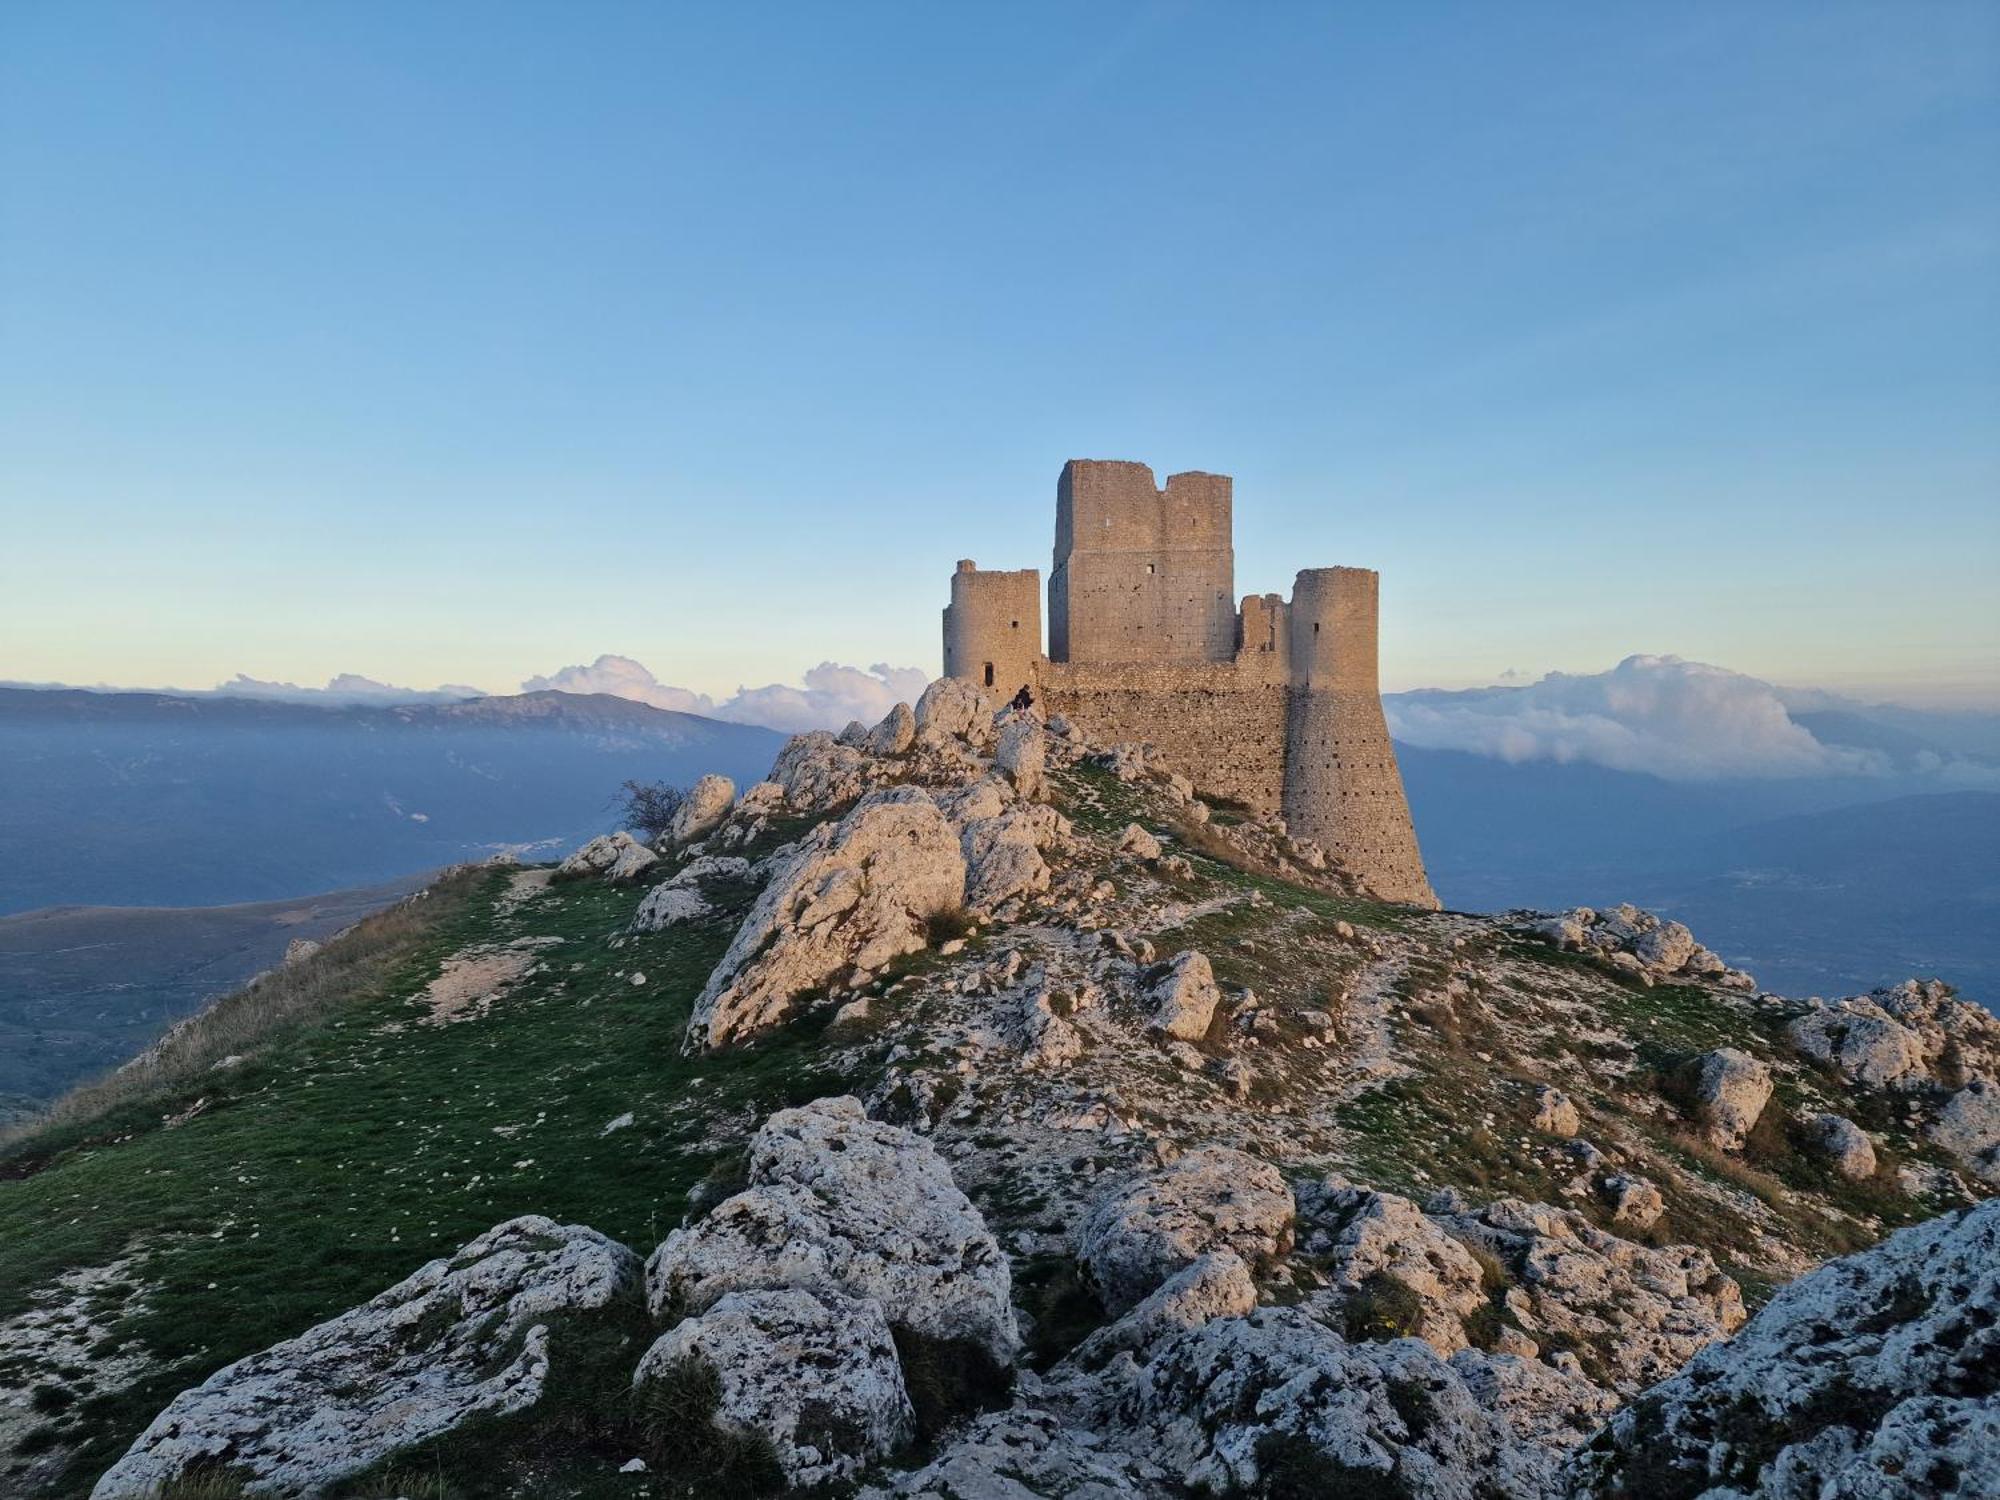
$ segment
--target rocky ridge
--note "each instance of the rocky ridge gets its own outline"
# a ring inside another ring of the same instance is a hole
[[[873,1494],[963,1496],[1359,1493],[1417,1497],[1623,1495],[1660,1467],[1742,1494],[1804,1494],[1836,1474],[1879,1476],[1842,1493],[1961,1493],[2000,1458],[1980,1312],[1991,1299],[1990,1207],[1964,1212],[1995,1168],[1996,1023],[1938,986],[1916,983],[1830,1004],[1763,995],[1678,927],[1631,908],[1493,920],[1367,903],[1277,821],[1210,804],[1141,746],[1094,746],[1064,721],[997,709],[967,685],[943,681],[875,726],[794,738],[767,779],[728,803],[708,786],[698,815],[650,850],[618,834],[565,861],[566,878],[646,885],[617,944],[638,955],[686,930],[734,930],[688,1013],[687,1049],[735,1053],[802,1026],[866,1089],[769,1114],[750,1137],[741,1189],[700,1201],[646,1262],[642,1337],[618,1345],[619,1373],[636,1395],[751,1445],[766,1488],[860,1482]],[[98,1487],[108,1497],[220,1465],[261,1493],[314,1494],[430,1433],[535,1409],[564,1317],[639,1300],[632,1253],[605,1240],[602,1300],[547,1294],[533,1254],[505,1277],[479,1269],[525,1235],[581,1245],[592,1230],[515,1220],[355,1311],[221,1372],[174,1403]],[[1809,1307],[1829,1327],[1849,1308],[1872,1307],[1878,1345],[1841,1355],[1840,1380],[1872,1390],[1870,1428],[1765,1415],[1792,1442],[1753,1437],[1716,1459],[1717,1393],[1772,1386]],[[1943,1208],[1951,1215],[1795,1282],[1745,1327],[1745,1293]],[[408,1437],[370,1443],[366,1413],[402,1407],[412,1371],[425,1389]],[[1926,1433],[1929,1491],[1883,1487]],[[329,1388],[361,1415],[323,1425],[305,1411]],[[1920,1253],[1936,1267],[1919,1296],[1898,1294]],[[931,1447],[919,1468],[886,1466],[920,1436]]]

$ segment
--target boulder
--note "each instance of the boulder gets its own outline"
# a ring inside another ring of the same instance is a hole
[[[1822,1266],[1782,1288],[1734,1340],[1702,1350],[1682,1372],[1633,1400],[1569,1466],[1570,1494],[1681,1497],[1909,1497],[1989,1495],[2000,1468],[2000,1199],[1899,1232],[1876,1247]]]
[[[1591,1380],[1627,1394],[1679,1368],[1696,1351],[1734,1331],[1745,1317],[1739,1286],[1719,1270],[1707,1252],[1693,1245],[1646,1247],[1596,1227],[1579,1212],[1503,1198],[1475,1211],[1454,1193],[1440,1193],[1425,1208],[1451,1236],[1487,1251],[1501,1264],[1509,1280],[1504,1305],[1521,1332],[1544,1347],[1575,1350]]]
[[[673,1232],[647,1262],[648,1298],[656,1316],[704,1311],[731,1291],[786,1287],[878,1300],[890,1319],[932,1339],[972,1341],[1004,1365],[1018,1346],[1007,1261],[976,1208],[955,1185],[948,1167],[922,1136],[868,1119],[859,1101],[845,1096],[775,1113],[752,1139],[748,1189],[726,1200],[698,1222]]]
[[[2000,1185],[2000,1086],[1979,1077],[1951,1095],[1928,1130],[1931,1141],[1958,1158],[1966,1167],[1990,1184]]]
[[[631,929],[636,932],[657,932],[708,916],[713,909],[695,888],[675,884],[664,884],[650,891],[637,909],[631,923]]]
[[[669,830],[669,840],[676,845],[682,845],[704,838],[722,824],[734,806],[736,789],[729,777],[709,773],[699,778],[689,790],[674,814]]]
[[[1737,989],[1755,988],[1751,976],[1730,968],[1718,955],[1699,944],[1685,926],[1627,904],[1601,911],[1586,907],[1541,916],[1526,923],[1526,930],[1568,950],[1590,953],[1647,982],[1710,983]]]
[[[1841,1176],[1849,1180],[1857,1181],[1872,1177],[1877,1169],[1877,1157],[1871,1138],[1851,1120],[1829,1113],[1806,1115],[1802,1122],[1810,1146]]]
[[[1599,1192],[1610,1209],[1612,1222],[1617,1225],[1643,1231],[1658,1222],[1665,1212],[1664,1198],[1657,1186],[1643,1177],[1626,1173],[1614,1173],[1604,1178],[1599,1185]]]
[[[1095,1331],[1069,1357],[1069,1362],[1082,1370],[1096,1370],[1119,1353],[1147,1354],[1167,1338],[1221,1318],[1245,1316],[1257,1307],[1258,1293],[1249,1268],[1238,1254],[1225,1249],[1206,1253],[1167,1280],[1116,1321]]]
[[[287,945],[282,958],[283,966],[290,967],[310,959],[321,951],[323,945],[315,940],[303,938],[292,938]]]
[[[1150,995],[1154,1008],[1148,1029],[1175,1039],[1191,1042],[1202,1040],[1208,1033],[1220,996],[1209,960],[1198,950],[1188,950],[1173,960],[1167,971],[1151,986]]]
[[[1565,1092],[1549,1086],[1542,1086],[1537,1091],[1533,1128],[1544,1133],[1565,1138],[1574,1137],[1582,1126],[1578,1108]]]
[[[555,878],[564,880],[600,877],[616,882],[632,881],[657,862],[659,856],[625,831],[593,838],[562,861],[555,872]]]
[[[1158,859],[1162,853],[1162,846],[1159,839],[1137,823],[1129,823],[1122,833],[1118,846],[1120,852],[1130,853],[1142,860],[1150,861]]]
[[[1832,1067],[1847,1079],[1873,1087],[1914,1089],[1931,1082],[1921,1037],[1868,998],[1851,998],[1801,1015],[1788,1026],[1787,1036],[1800,1052]]]
[[[1556,1457],[1519,1443],[1503,1419],[1484,1409],[1453,1368],[1419,1340],[1350,1344],[1298,1308],[1260,1308],[1243,1317],[1218,1319],[1165,1342],[1145,1368],[1134,1402],[1137,1440],[1163,1466],[1194,1488],[1228,1494],[1301,1494],[1394,1496],[1401,1500],[1470,1500],[1483,1495],[1530,1497],[1546,1494]]]
[[[1067,1425],[1054,1410],[1032,1403],[1018,1403],[1005,1410],[975,1417],[923,1468],[903,1473],[884,1473],[877,1487],[861,1489],[858,1500],[886,1500],[890,1496],[929,1500],[1039,1500],[1043,1497],[1062,1497],[1066,1500],[1123,1500],[1123,1496],[1163,1500],[1175,1491],[1166,1488],[1167,1477],[1154,1465],[1107,1447],[1099,1434]]]
[[[866,734],[864,746],[870,753],[879,756],[900,756],[910,749],[916,737],[916,720],[909,704],[896,703],[881,722]]]
[[[783,1022],[800,993],[820,987],[850,969],[876,970],[893,958],[926,946],[929,918],[961,903],[967,871],[959,840],[928,793],[919,787],[898,787],[870,793],[839,821],[816,825],[778,865],[695,1003],[689,1027],[689,1046],[710,1048],[751,1037]]]
[[[1018,1026],[1022,1049],[1021,1066],[1027,1071],[1058,1071],[1083,1054],[1083,1042],[1081,1032],[1054,1008],[1052,995],[1046,986],[1037,986],[1023,999]]]
[[[964,896],[966,906],[983,915],[990,915],[1006,901],[1047,891],[1053,875],[1042,851],[1055,849],[1067,839],[1071,828],[1068,820],[1050,806],[1035,804],[1009,806],[995,815],[968,817],[962,824],[961,845],[967,868]],[[961,803],[968,812],[982,812],[987,804],[984,796]]]
[[[1704,1054],[1696,1061],[1694,1085],[1694,1113],[1708,1137],[1716,1145],[1729,1150],[1740,1149],[1770,1099],[1774,1086],[1769,1066],[1739,1049],[1724,1046]]]
[[[1296,1208],[1291,1191],[1275,1167],[1228,1147],[1208,1146],[1189,1153],[1161,1171],[1139,1179],[1099,1200],[1077,1231],[1076,1254],[1107,1308],[1120,1313],[1134,1306],[1167,1279],[1211,1250],[1228,1249],[1253,1266],[1289,1249]]]
[[[770,779],[780,787],[785,806],[795,812],[832,811],[860,797],[874,781],[874,763],[863,750],[843,744],[827,731],[813,731],[791,738],[774,763]]]
[[[992,745],[995,706],[991,698],[971,683],[955,678],[939,678],[931,683],[920,697],[914,713],[916,728],[934,730],[943,735],[966,741],[976,749],[983,749]]]
[[[685,1380],[689,1361],[711,1369],[720,1391],[712,1420],[724,1427],[758,1434],[769,1440],[789,1483],[804,1489],[845,1480],[908,1443],[915,1435],[915,1420],[890,1328],[879,1301],[793,1288],[730,1292],[661,1336],[641,1360],[632,1383],[641,1396],[656,1383]]]
[[[1003,717],[999,726],[994,755],[994,766],[1007,777],[1021,797],[1032,800],[1040,798],[1044,789],[1046,751],[1044,727],[1040,718],[1030,712],[1011,712]]]
[[[1405,1197],[1344,1186],[1326,1186],[1301,1205],[1310,1245],[1326,1267],[1331,1289],[1311,1297],[1311,1310],[1337,1328],[1349,1325],[1351,1315],[1364,1322],[1374,1301],[1391,1292],[1412,1312],[1401,1332],[1419,1338],[1445,1356],[1469,1346],[1463,1320],[1488,1304],[1480,1266],[1467,1247]]]
[[[243,1477],[251,1494],[315,1495],[372,1466],[471,1424],[523,1412],[542,1399],[551,1367],[579,1319],[638,1305],[640,1265],[629,1250],[592,1230],[529,1215],[503,1223],[362,1305],[260,1353],[230,1364],[174,1399],[96,1484],[91,1500],[143,1500],[209,1467],[225,1467]]]

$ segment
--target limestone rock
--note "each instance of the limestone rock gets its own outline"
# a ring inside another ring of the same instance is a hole
[[[976,912],[989,915],[1007,900],[1038,894],[1048,889],[1053,875],[1042,851],[1057,848],[1069,837],[1070,823],[1052,807],[1039,804],[1010,806],[991,816],[971,816],[962,823],[961,847],[966,863],[965,904]],[[984,797],[961,805],[973,813],[982,812],[988,801]]]
[[[1879,1246],[1824,1265],[1783,1287],[1734,1340],[1705,1349],[1682,1371],[1627,1406],[1568,1468],[1572,1495],[1643,1493],[1665,1497],[1908,1497],[1989,1495],[2000,1466],[2000,1199],[1898,1232]]]
[[[826,731],[814,731],[794,736],[784,747],[773,766],[771,778],[782,790],[784,804],[794,812],[829,812],[862,796],[873,780],[873,762],[864,751],[842,743]]]
[[[282,962],[283,966],[288,967],[301,963],[320,952],[323,944],[313,940],[304,938],[294,938],[288,943],[283,955]]]
[[[724,1426],[761,1434],[770,1441],[791,1485],[804,1488],[843,1480],[906,1444],[915,1436],[915,1421],[889,1326],[879,1302],[793,1288],[726,1293],[704,1312],[684,1320],[656,1341],[638,1365],[633,1384],[641,1391],[691,1358],[707,1365],[719,1379],[721,1394],[713,1420]]]
[[[1949,1098],[1928,1130],[1931,1141],[1960,1159],[1968,1168],[1989,1183],[2000,1185],[2000,1085],[1979,1077]]]
[[[928,918],[961,902],[966,872],[959,840],[928,793],[916,787],[897,787],[868,794],[839,822],[818,824],[776,869],[696,1002],[689,1028],[689,1045],[714,1047],[752,1036],[784,1021],[799,993],[822,986],[850,967],[871,970],[926,945]]]
[[[1312,1310],[1338,1328],[1344,1311],[1371,1294],[1386,1280],[1414,1295],[1421,1312],[1408,1332],[1446,1356],[1469,1346],[1462,1320],[1487,1304],[1481,1268],[1469,1250],[1409,1200],[1396,1195],[1346,1187],[1326,1187],[1301,1204],[1302,1215],[1311,1225],[1309,1244],[1325,1260],[1332,1291],[1313,1296]]]
[[[1576,1448],[1598,1430],[1620,1404],[1617,1396],[1572,1373],[1527,1356],[1466,1350],[1453,1355],[1448,1363],[1481,1408],[1501,1416],[1519,1442],[1542,1451],[1551,1467],[1556,1456]],[[1552,1482],[1555,1476],[1545,1468],[1540,1471]]]
[[[1318,1493],[1395,1495],[1408,1500],[1470,1500],[1477,1495],[1546,1495],[1555,1457],[1521,1445],[1501,1417],[1484,1410],[1451,1366],[1419,1340],[1350,1344],[1297,1308],[1261,1308],[1244,1317],[1216,1320],[1167,1342],[1146,1367],[1135,1403],[1141,1439],[1162,1465],[1192,1486],[1225,1493],[1274,1494],[1309,1476]]]
[[[1612,1223],[1638,1230],[1645,1230],[1658,1222],[1665,1212],[1665,1201],[1657,1186],[1643,1177],[1626,1173],[1614,1173],[1603,1179],[1598,1190],[1610,1206]]]
[[[1084,1370],[1096,1370],[1117,1353],[1150,1351],[1169,1337],[1220,1318],[1245,1316],[1257,1307],[1257,1290],[1249,1268],[1237,1253],[1224,1249],[1206,1253],[1168,1279],[1113,1323],[1092,1333],[1070,1356],[1070,1362]]]
[[[1694,1088],[1696,1116],[1713,1142],[1725,1149],[1739,1149],[1756,1123],[1775,1088],[1769,1066],[1739,1049],[1724,1046],[1704,1054],[1697,1060]]]
[[[893,706],[883,720],[866,734],[865,749],[878,756],[900,756],[910,749],[916,737],[916,720],[909,705],[899,702]]]
[[[1119,851],[1130,853],[1143,860],[1149,861],[1158,859],[1162,852],[1162,846],[1158,838],[1137,823],[1129,823],[1123,831],[1118,846]]]
[[[1108,1447],[1097,1434],[1068,1427],[1055,1412],[1034,1404],[1017,1404],[1007,1410],[978,1416],[956,1435],[931,1463],[919,1470],[883,1478],[887,1487],[862,1489],[859,1500],[885,1500],[889,1496],[937,1500],[1113,1500],[1139,1496],[1162,1500],[1170,1494],[1157,1467]]]
[[[1828,1064],[1853,1081],[1876,1087],[1913,1088],[1929,1083],[1930,1077],[1920,1037],[1884,1011],[1872,999],[1856,997],[1802,1015],[1788,1027],[1788,1038],[1803,1054]]]
[[[1043,792],[1046,757],[1045,733],[1041,719],[1031,712],[1013,712],[1004,716],[999,727],[994,755],[995,767],[1006,775],[1021,797],[1032,800],[1040,798]]]
[[[1598,1228],[1577,1212],[1505,1198],[1474,1211],[1454,1194],[1438,1194],[1426,1209],[1456,1239],[1483,1248],[1500,1262],[1510,1279],[1505,1304],[1521,1331],[1547,1349],[1558,1343],[1581,1351],[1592,1380],[1627,1394],[1679,1368],[1694,1352],[1734,1331],[1745,1317],[1740,1290],[1704,1250],[1688,1245],[1648,1248]]]
[[[1083,1053],[1083,1039],[1077,1028],[1055,1010],[1050,991],[1043,985],[1032,990],[1022,1003],[1019,1027],[1022,1045],[1021,1067],[1030,1071],[1055,1071],[1064,1067]]]
[[[1077,1231],[1077,1255],[1108,1309],[1118,1313],[1132,1307],[1164,1281],[1211,1250],[1228,1249],[1253,1265],[1289,1249],[1296,1208],[1290,1189],[1275,1168],[1232,1148],[1212,1146],[1193,1151],[1159,1172],[1137,1180],[1100,1200]]]
[[[944,735],[964,740],[979,750],[993,744],[994,703],[990,697],[972,684],[959,679],[942,677],[932,682],[921,696],[913,714],[918,730],[933,729]]]
[[[675,845],[683,845],[705,837],[719,827],[728,816],[735,802],[736,787],[729,777],[709,773],[697,779],[675,812],[669,831],[669,839]]]
[[[647,1264],[648,1297],[657,1317],[679,1308],[700,1313],[730,1291],[789,1286],[879,1301],[890,1318],[932,1338],[974,1340],[1002,1363],[1011,1361],[1017,1342],[1006,1257],[929,1142],[903,1129],[869,1120],[855,1098],[832,1098],[772,1115],[751,1142],[748,1189],[722,1202],[707,1217],[670,1235]]]
[[[1527,923],[1527,930],[1565,949],[1594,954],[1650,982],[1711,983],[1737,989],[1755,988],[1750,975],[1732,969],[1718,956],[1697,942],[1685,926],[1627,904],[1601,911],[1583,906],[1564,913],[1546,915]]]
[[[93,1500],[142,1500],[206,1465],[225,1465],[244,1474],[254,1494],[313,1495],[366,1468],[472,1423],[522,1412],[539,1401],[572,1319],[638,1301],[640,1267],[630,1251],[592,1230],[529,1215],[503,1223],[356,1308],[258,1354],[230,1364],[173,1400],[92,1490]]]
[[[713,909],[696,889],[675,884],[663,884],[650,891],[635,912],[631,925],[634,932],[657,932],[708,916]]]
[[[1877,1156],[1870,1137],[1849,1119],[1829,1113],[1808,1115],[1803,1121],[1812,1145],[1842,1177],[1857,1181],[1872,1177],[1877,1169]]]
[[[657,862],[658,856],[625,831],[593,838],[562,861],[554,872],[557,879],[576,879],[600,877],[616,882],[632,881]]]
[[[1182,1041],[1198,1042],[1207,1036],[1220,996],[1209,960],[1197,950],[1188,950],[1173,961],[1167,973],[1152,986],[1151,995],[1155,1008],[1149,1025],[1152,1030]]]
[[[1565,1138],[1574,1137],[1581,1127],[1581,1119],[1575,1104],[1565,1092],[1549,1086],[1543,1086],[1537,1090],[1537,1108],[1533,1123],[1535,1129],[1544,1133]]]

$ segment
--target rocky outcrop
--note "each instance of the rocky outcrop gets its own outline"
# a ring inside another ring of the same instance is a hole
[[[670,1235],[647,1264],[648,1300],[656,1315],[704,1311],[732,1291],[786,1287],[877,1301],[891,1320],[933,1339],[972,1341],[1000,1363],[1010,1362],[1017,1344],[1007,1262],[980,1215],[955,1184],[948,1168],[923,1137],[868,1119],[859,1101],[844,1096],[778,1112],[756,1133],[750,1153],[748,1189],[722,1202],[705,1218]]]
[[[909,705],[898,702],[865,737],[864,747],[875,756],[900,756],[910,749],[916,737],[917,726],[913,712]]]
[[[628,833],[621,831],[592,839],[561,862],[555,872],[555,878],[565,880],[601,877],[618,883],[633,880],[657,863],[658,856]]]
[[[142,1500],[207,1467],[240,1474],[253,1494],[313,1495],[392,1456],[472,1423],[519,1413],[539,1402],[570,1327],[579,1318],[638,1303],[639,1263],[630,1251],[592,1230],[530,1215],[503,1223],[364,1304],[271,1349],[229,1365],[174,1400],[94,1487],[91,1500]]]
[[[1053,874],[1043,852],[1060,846],[1069,837],[1069,822],[1050,806],[1035,804],[1009,806],[990,816],[971,816],[962,821],[962,848],[967,864],[965,904],[980,915],[993,915],[1009,902],[1048,891]]]
[[[1574,1137],[1582,1126],[1579,1112],[1573,1100],[1561,1090],[1548,1086],[1543,1086],[1537,1090],[1536,1111],[1532,1123],[1535,1129],[1544,1133],[1565,1138]]]
[[[1032,712],[1012,712],[1002,718],[998,730],[994,754],[995,768],[1006,776],[1021,797],[1032,800],[1043,796],[1046,757],[1045,732],[1041,719]]]
[[[759,1434],[770,1442],[789,1483],[803,1489],[844,1480],[907,1443],[915,1434],[915,1419],[889,1325],[879,1301],[793,1288],[726,1293],[702,1313],[683,1320],[654,1343],[635,1371],[634,1386],[643,1395],[649,1387],[685,1379],[685,1364],[695,1360],[714,1372],[720,1393],[711,1420],[727,1428]]]
[[[1950,986],[1935,980],[1912,980],[1827,1004],[1812,1000],[1791,1023],[1787,1034],[1802,1053],[1828,1065],[1848,1079],[1871,1086],[1911,1090],[1933,1085],[1955,1090],[1979,1078],[2000,1079],[2000,1020],[1983,1008],[1960,1000]]]
[[[1930,1140],[1960,1159],[1966,1166],[1988,1183],[2000,1185],[2000,1085],[1980,1077],[1950,1096],[1928,1130]]]
[[[793,813],[833,811],[859,798],[875,781],[875,761],[861,749],[841,743],[829,732],[814,731],[794,736],[782,749],[773,766],[770,779],[780,790],[784,806]]]
[[[1739,1149],[1758,1121],[1775,1088],[1769,1066],[1738,1048],[1722,1047],[1701,1055],[1696,1061],[1693,1081],[1694,1113],[1711,1142],[1725,1149]]]
[[[1262,1308],[1244,1317],[1217,1320],[1168,1342],[1146,1368],[1135,1402],[1138,1443],[1190,1485],[1224,1493],[1263,1494],[1313,1493],[1394,1496],[1401,1500],[1468,1500],[1484,1494],[1529,1497],[1548,1495],[1559,1455],[1519,1441],[1504,1418],[1486,1409],[1454,1368],[1421,1341],[1351,1344],[1297,1308]]]
[[[1807,1142],[1839,1176],[1857,1182],[1873,1176],[1877,1169],[1877,1156],[1871,1139],[1852,1121],[1829,1112],[1806,1115],[1801,1122]]]
[[[1869,998],[1853,998],[1807,1012],[1789,1025],[1788,1037],[1801,1053],[1829,1065],[1849,1080],[1873,1087],[1912,1088],[1929,1084],[1930,1077],[1921,1039]]]
[[[1748,991],[1756,986],[1750,975],[1730,968],[1720,957],[1697,942],[1686,926],[1626,904],[1605,910],[1582,907],[1528,921],[1525,929],[1564,949],[1592,954],[1647,983],[1709,983]]]
[[[711,915],[712,908],[696,888],[668,883],[651,890],[635,912],[631,925],[635,932],[657,932]]]
[[[1699,1497],[1962,1497],[1989,1496],[2000,1469],[2000,1200],[1899,1232],[1875,1248],[1825,1265],[1783,1288],[1734,1340],[1702,1351],[1683,1371],[1634,1400],[1570,1465],[1572,1495],[1687,1500]]]
[[[1289,1249],[1296,1208],[1291,1191],[1275,1167],[1228,1147],[1209,1146],[1190,1152],[1163,1170],[1137,1180],[1099,1201],[1077,1232],[1077,1256],[1106,1306],[1117,1313],[1129,1309],[1169,1278],[1211,1250],[1229,1249],[1253,1266]]]
[[[690,1046],[715,1047],[749,1038],[784,1021],[798,995],[841,977],[855,979],[927,944],[929,917],[960,904],[967,874],[959,840],[929,793],[918,787],[898,787],[870,793],[837,823],[821,823],[802,839],[776,869],[697,999],[689,1027]]]
[[[1733,1331],[1745,1317],[1740,1290],[1704,1250],[1686,1244],[1652,1249],[1599,1229],[1577,1212],[1505,1198],[1476,1210],[1448,1191],[1426,1204],[1426,1214],[1460,1242],[1481,1248],[1498,1260],[1509,1282],[1502,1303],[1512,1324],[1568,1368],[1611,1390],[1630,1393],[1680,1367],[1693,1353]]]
[[[729,777],[709,773],[699,778],[689,790],[674,814],[668,833],[669,841],[675,845],[684,845],[706,837],[722,824],[732,810],[737,789]]]
[[[1482,1283],[1482,1268],[1467,1247],[1407,1198],[1334,1183],[1300,1195],[1306,1245],[1326,1266],[1331,1288],[1308,1300],[1315,1314],[1336,1328],[1367,1321],[1369,1306],[1388,1291],[1410,1310],[1400,1330],[1419,1338],[1445,1356],[1469,1346],[1463,1320],[1485,1307],[1488,1299]]]
[[[941,735],[965,740],[976,749],[990,748],[993,744],[995,706],[991,698],[973,685],[960,679],[940,677],[929,684],[915,707],[914,716],[918,732],[929,730]]]
[[[1082,1371],[1096,1371],[1117,1354],[1148,1355],[1166,1339],[1221,1318],[1247,1316],[1258,1304],[1257,1288],[1248,1266],[1234,1251],[1225,1249],[1205,1253],[1159,1286],[1116,1321],[1092,1333],[1070,1356],[1069,1364]]]
[[[1197,950],[1190,950],[1178,956],[1150,988],[1153,1009],[1148,1029],[1180,1041],[1195,1042],[1206,1037],[1221,997],[1208,958]]]

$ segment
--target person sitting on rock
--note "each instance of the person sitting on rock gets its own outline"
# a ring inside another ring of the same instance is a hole
[[[1025,712],[1033,706],[1033,699],[1029,685],[1023,684],[1009,704],[1010,711]]]

